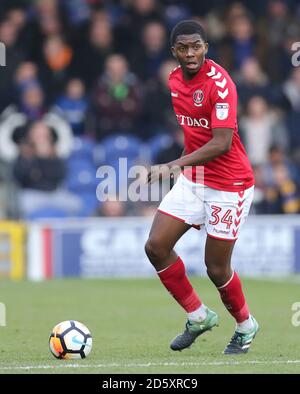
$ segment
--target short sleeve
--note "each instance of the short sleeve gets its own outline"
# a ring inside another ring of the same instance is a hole
[[[212,109],[211,116],[211,128],[235,128],[237,123],[237,93],[235,85],[231,79],[230,80],[227,75],[219,84],[219,86],[215,83],[212,89],[211,96]]]

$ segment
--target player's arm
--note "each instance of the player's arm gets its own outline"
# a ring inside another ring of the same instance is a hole
[[[197,150],[191,153],[192,154],[185,155],[185,150],[180,158],[168,163],[154,166],[148,174],[147,181],[149,184],[157,180],[161,177],[164,178],[170,175],[170,170],[175,174],[180,171],[184,167],[202,165],[228,152],[231,148],[233,133],[233,129],[227,128],[214,128],[212,130],[213,138],[206,144]]]
[[[227,76],[226,85],[226,89],[220,96],[220,91],[218,85],[214,84],[211,94],[212,109],[211,118],[212,138],[207,143],[197,150],[187,155],[182,156],[174,161],[164,164],[155,166],[148,175],[148,182],[152,182],[156,180],[161,176],[167,176],[171,168],[173,172],[181,171],[179,170],[183,167],[203,165],[229,152],[231,148],[233,135],[236,122],[237,98],[236,88],[231,79]]]
[[[207,143],[203,146],[197,150],[187,155],[182,156],[166,165],[170,168],[177,166],[181,167],[202,165],[230,151],[232,142],[233,133],[233,129],[227,128],[216,128],[212,130],[213,138]]]

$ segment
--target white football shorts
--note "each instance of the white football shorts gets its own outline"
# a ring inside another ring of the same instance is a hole
[[[158,211],[175,218],[192,226],[198,229],[204,224],[209,236],[217,239],[232,241],[237,239],[242,226],[247,218],[253,198],[254,190],[254,186],[243,191],[237,192],[220,191],[188,180],[183,174],[180,174],[177,181],[173,187],[166,195],[158,207]]]

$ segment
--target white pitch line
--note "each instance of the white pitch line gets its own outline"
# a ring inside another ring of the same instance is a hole
[[[1,367],[0,365],[0,370],[21,370],[44,369],[74,368],[117,368],[115,367],[124,368],[131,368],[135,367],[139,368],[146,367],[161,367],[176,366],[180,367],[189,366],[225,366],[248,365],[252,365],[265,364],[269,365],[282,364],[300,364],[300,360],[277,360],[269,361],[251,360],[246,361],[230,361],[200,362],[182,362],[180,363],[176,362],[146,363],[142,363],[140,364],[136,363],[122,364],[118,363],[102,364],[80,364],[76,363],[71,364],[47,365],[18,366],[7,366]],[[59,362],[65,362],[64,360]]]

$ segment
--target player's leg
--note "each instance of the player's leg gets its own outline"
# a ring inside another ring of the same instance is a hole
[[[172,350],[181,350],[191,345],[197,337],[218,323],[218,317],[214,312],[209,310],[201,301],[189,281],[186,274],[184,265],[180,257],[177,256],[173,249],[176,243],[184,233],[192,227],[199,228],[204,223],[205,217],[205,210],[204,203],[195,192],[195,185],[189,181],[182,175],[180,175],[172,190],[165,196],[160,205],[151,230],[149,238],[146,244],[146,252],[150,260],[156,269],[161,280],[164,285],[177,301],[186,311],[188,319],[184,333],[175,338],[171,345]]]
[[[201,316],[201,307],[202,303],[189,281],[185,272],[185,267],[180,257],[175,252],[173,248],[182,235],[188,231],[192,226],[158,211],[154,219],[145,248],[146,253],[150,261],[156,270],[161,281],[166,288],[175,299],[185,310],[188,314],[198,310]]]
[[[230,343],[223,353],[227,354],[246,353],[258,329],[258,325],[255,319],[250,315],[249,310],[242,288],[241,282],[236,272],[231,269],[231,258],[237,235],[248,214],[252,199],[253,189],[242,193],[230,193],[214,191],[211,188],[207,193],[207,200],[211,199],[215,202],[208,201],[206,207],[208,216],[206,224],[208,235],[205,248],[205,261],[208,275],[217,288],[220,294],[223,303],[229,312],[236,319],[236,331]]]
[[[199,335],[210,329],[218,323],[218,318],[216,314],[208,309],[201,301],[195,290],[193,288],[186,274],[184,264],[180,257],[176,254],[173,248],[182,235],[191,228],[191,226],[179,220],[158,211],[155,217],[145,249],[147,255],[156,270],[161,281],[166,288],[175,299],[184,309],[187,313],[187,322],[185,331],[174,339],[171,344],[171,350],[181,350],[191,345]]]
[[[205,261],[208,276],[218,289],[223,303],[230,313],[236,320],[237,324],[241,324],[249,318],[249,310],[242,289],[241,283],[237,274],[231,269],[231,257],[235,242],[236,241],[219,240],[208,236],[206,241],[205,250]]]
[[[145,249],[147,256],[157,272],[162,271],[174,263],[179,258],[173,249],[178,240],[192,227],[184,222],[158,211],[155,216],[152,225],[147,242],[146,241]]]
[[[258,325],[256,321],[250,314],[249,310],[242,288],[241,282],[236,272],[233,272],[231,265],[231,257],[235,241],[219,240],[212,238],[208,235],[205,250],[205,260],[208,275],[217,288],[220,294],[223,303],[229,312],[236,319],[236,330],[229,344],[224,351],[225,354],[233,354],[246,353],[258,330]]]

